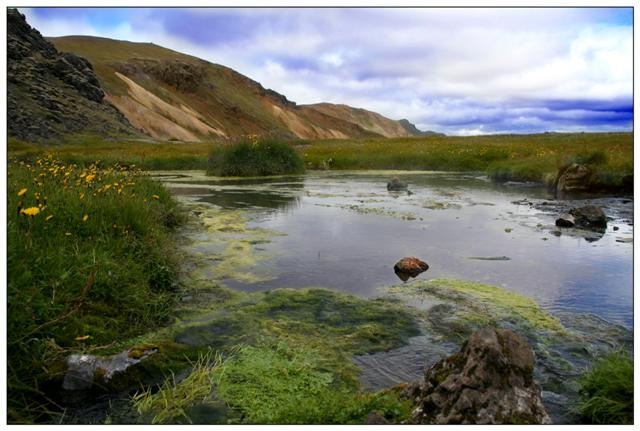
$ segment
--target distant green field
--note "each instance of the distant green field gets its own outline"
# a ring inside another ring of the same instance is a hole
[[[633,133],[575,133],[567,134],[547,133],[532,135],[502,135],[466,137],[434,136],[407,138],[343,140],[300,141],[293,144],[304,160],[306,169],[356,170],[363,169],[430,170],[445,171],[472,171],[485,172],[493,178],[499,180],[547,181],[554,176],[559,167],[572,162],[591,161],[596,162],[600,177],[614,185],[624,176],[633,174]],[[68,145],[44,147],[9,139],[9,155],[21,158],[36,157],[41,154],[51,152],[64,161],[81,164],[93,162],[98,159],[111,163],[133,164],[144,169],[206,169],[209,154],[222,147],[222,143],[185,143],[173,142],[157,143],[134,141],[110,142],[90,137],[78,137],[69,141]]]

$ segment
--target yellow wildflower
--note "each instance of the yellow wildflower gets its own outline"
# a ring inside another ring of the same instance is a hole
[[[159,196],[154,194],[153,196],[152,194],[152,198],[158,200],[161,198]]]
[[[37,207],[32,207],[24,209],[23,209],[19,212],[22,214],[28,215],[30,216],[34,216],[40,213],[40,209]]]
[[[86,174],[85,180],[88,184],[89,183],[94,179],[96,175],[94,174],[88,174],[87,176]]]
[[[83,222],[86,222],[88,220],[89,216],[90,215],[86,214],[83,216]]]
[[[22,188],[17,194],[17,196],[22,196],[29,190],[26,188]]]

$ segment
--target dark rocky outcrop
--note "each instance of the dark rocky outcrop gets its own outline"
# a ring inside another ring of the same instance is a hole
[[[409,278],[413,278],[429,269],[429,267],[427,263],[415,257],[404,257],[397,262],[394,266],[394,271],[399,278],[403,281],[407,281]]]
[[[15,9],[7,9],[7,123],[9,136],[33,142],[53,142],[61,139],[65,134],[76,133],[92,133],[102,135],[129,135],[137,133],[123,116],[111,105],[104,100],[104,93],[90,63],[85,59],[69,53],[61,53],[36,30],[29,26],[24,16]]]
[[[472,334],[464,344],[459,352],[437,363],[426,370],[424,380],[407,387],[407,395],[413,399],[416,406],[408,423],[415,424],[547,424],[551,422],[541,400],[541,389],[533,379],[534,353],[527,341],[510,330],[485,328]]]

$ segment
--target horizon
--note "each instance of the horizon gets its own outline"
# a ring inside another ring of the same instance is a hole
[[[229,67],[300,104],[327,102],[369,110],[395,120],[406,119],[424,131],[433,131],[453,136],[509,134],[623,132],[633,132],[633,7],[587,8],[423,8],[162,8],[27,8],[17,7],[44,37],[91,36],[153,44]],[[370,32],[375,29],[383,38],[370,38]]]

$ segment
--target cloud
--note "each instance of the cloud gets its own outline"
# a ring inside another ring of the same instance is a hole
[[[78,33],[154,43],[228,66],[299,103],[335,102],[372,110],[394,119],[406,118],[421,127],[453,134],[559,130],[631,130],[633,120],[633,33],[631,8],[251,8],[219,8],[83,9],[25,9],[29,22],[47,36]]]

